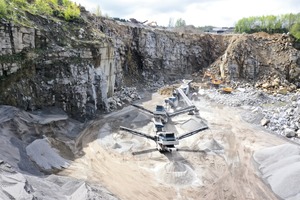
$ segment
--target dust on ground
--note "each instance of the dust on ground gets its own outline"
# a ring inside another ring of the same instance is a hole
[[[154,142],[117,130],[121,124],[144,132],[153,133],[153,127],[150,116],[130,106],[111,114],[103,119],[93,121],[84,132],[80,142],[82,142],[84,155],[73,162],[68,169],[63,170],[60,174],[69,176],[101,184],[118,197],[122,199],[147,199],[151,198],[164,199],[271,199],[278,198],[259,176],[251,155],[258,150],[288,142],[267,132],[260,127],[245,122],[240,116],[243,111],[236,108],[230,108],[209,102],[203,98],[193,103],[199,108],[201,117],[210,129],[180,141],[177,152],[162,154],[156,151]],[[157,102],[163,102],[163,96],[154,93],[150,101],[143,102],[143,106],[153,110]],[[181,129],[176,127],[191,116],[187,115],[181,115],[171,120],[180,134]]]

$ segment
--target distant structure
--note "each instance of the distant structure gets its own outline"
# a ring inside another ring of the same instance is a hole
[[[229,34],[234,33],[234,27],[215,27],[211,30],[209,31],[205,31],[209,33],[222,34]]]

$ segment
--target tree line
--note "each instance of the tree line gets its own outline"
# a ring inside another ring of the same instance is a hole
[[[177,22],[174,22],[174,18],[169,18],[168,28],[169,27],[185,27],[186,25],[186,23],[184,19],[180,18],[175,21]]]
[[[300,40],[300,13],[296,14],[289,13],[291,14],[286,14],[277,16],[273,15],[251,17],[245,18],[240,19],[235,25],[235,32],[240,33],[246,32],[244,33],[266,32],[271,34],[274,33],[285,33],[289,32],[298,40]]]
[[[264,32],[272,34],[275,33],[285,33],[289,32],[291,34],[300,42],[300,13],[296,14],[289,13],[291,14],[286,14],[277,16],[273,15],[261,16],[256,16],[245,18],[240,19],[235,25],[235,33],[247,33]],[[174,18],[170,18],[169,21],[168,27],[182,27],[186,26],[185,20],[181,18],[177,19],[175,23]],[[207,32],[213,30],[214,26],[206,26],[202,27],[198,27],[198,29]]]

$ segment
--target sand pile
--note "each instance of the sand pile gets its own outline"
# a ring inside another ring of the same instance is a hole
[[[255,161],[259,164],[259,169],[261,172],[263,177],[270,185],[273,191],[283,199],[293,200],[300,199],[300,147],[295,145],[289,144],[285,144],[283,145],[266,148],[255,152],[254,157]]]
[[[180,185],[187,185],[193,183],[196,178],[196,176],[192,169],[187,165],[180,162],[174,161],[176,162],[170,162],[160,167],[157,172],[157,177],[162,181],[169,184]]]

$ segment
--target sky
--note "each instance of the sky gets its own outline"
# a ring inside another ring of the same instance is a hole
[[[108,15],[110,17],[116,17],[129,20],[130,18],[134,18],[140,21],[144,21],[148,20],[148,22],[155,21],[159,25],[167,27],[171,18],[175,23],[178,18],[184,19],[187,25],[202,26],[211,25],[217,27],[227,27],[234,26],[238,20],[244,17],[268,15],[278,15],[292,13],[296,14],[300,12],[300,0],[219,0],[150,0],[146,1],[136,0],[71,0],[78,3],[83,6],[88,10],[94,12],[99,5],[103,16],[104,15]]]

